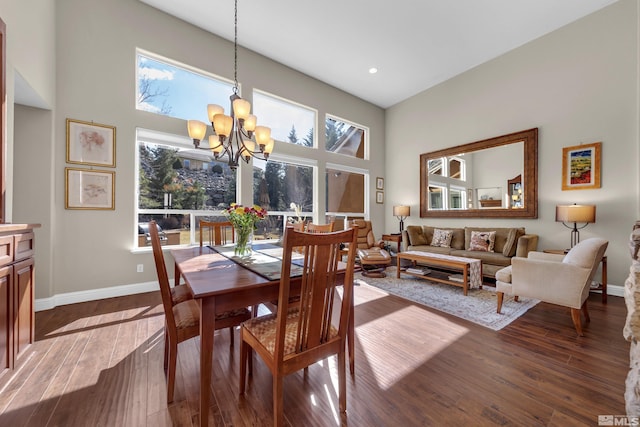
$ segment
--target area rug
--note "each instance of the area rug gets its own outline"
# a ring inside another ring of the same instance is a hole
[[[486,286],[481,289],[468,289],[468,295],[464,297],[462,288],[455,286],[433,282],[413,276],[403,275],[397,280],[395,267],[388,267],[386,278],[369,278],[357,273],[355,283],[357,285],[366,284],[382,290],[386,292],[475,323],[493,330],[499,330],[505,327],[539,302],[539,300],[520,297],[517,303],[512,296],[505,295],[502,308],[502,314],[497,314],[497,295],[494,287]]]

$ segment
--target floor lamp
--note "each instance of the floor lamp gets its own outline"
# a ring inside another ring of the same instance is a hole
[[[399,223],[400,233],[402,233],[404,228],[404,219],[406,219],[409,215],[410,217],[410,206],[403,205],[399,205],[397,206],[393,206],[393,215],[397,217],[399,219]]]
[[[571,234],[571,248],[580,241],[579,230],[585,228],[590,223],[596,223],[596,205],[580,205],[574,204],[572,205],[556,205],[556,222],[562,222],[565,227],[572,229]],[[579,223],[585,223],[580,227],[576,226]],[[573,223],[573,226],[565,224],[567,223]]]

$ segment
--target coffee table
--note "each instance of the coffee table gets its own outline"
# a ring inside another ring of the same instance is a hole
[[[417,251],[408,251],[397,254],[398,264],[400,266],[400,260],[404,259],[410,261],[413,266],[420,265],[429,266],[443,269],[444,271],[438,271],[432,270],[425,274],[403,271],[398,266],[397,270],[397,278],[400,278],[401,272],[407,274],[428,279],[432,281],[462,287],[464,296],[466,296],[469,288],[482,288],[482,265],[480,260],[471,258]],[[460,274],[456,276],[451,274],[451,272]]]

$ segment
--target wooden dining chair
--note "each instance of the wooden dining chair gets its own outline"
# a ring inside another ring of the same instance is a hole
[[[158,279],[165,313],[165,325],[164,368],[167,373],[167,403],[172,402],[174,393],[178,344],[200,334],[200,304],[194,299],[190,299],[180,302],[174,302],[171,293],[165,262],[155,221],[150,221],[149,229]],[[251,318],[251,312],[245,308],[241,308],[216,315],[215,321],[216,329],[229,328],[231,336],[231,345],[233,347],[234,327]]]
[[[273,376],[273,400],[274,426],[282,426],[284,421],[283,390],[283,378],[287,375],[307,367],[332,355],[338,355],[339,408],[343,414],[346,410],[346,361],[345,348],[353,295],[353,278],[357,231],[353,228],[342,232],[315,234],[299,232],[287,226],[284,237],[284,249],[277,312],[246,321],[241,325],[240,394],[245,392],[247,365],[251,374],[252,366],[249,359],[252,348],[263,359]],[[291,273],[293,247],[303,247],[302,277],[292,279],[301,281],[300,300],[294,303],[288,302],[291,289]],[[346,264],[340,262],[340,244],[349,243],[348,260]],[[336,288],[344,283],[341,301]],[[341,277],[341,268],[346,269]]]
[[[217,246],[235,242],[235,236],[233,224],[230,222],[213,222],[204,220],[200,220],[199,224],[200,232],[200,246],[202,247],[204,242],[208,242],[208,244]]]
[[[333,232],[335,223],[333,222],[328,223],[330,224],[320,224],[308,223],[306,227],[307,232],[312,233],[324,233]]]

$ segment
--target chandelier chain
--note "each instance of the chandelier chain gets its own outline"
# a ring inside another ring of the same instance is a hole
[[[237,47],[238,39],[238,27],[237,23],[238,19],[237,6],[237,0],[235,0],[234,21],[234,86],[233,91],[236,95],[238,92],[237,65],[238,61]]]

